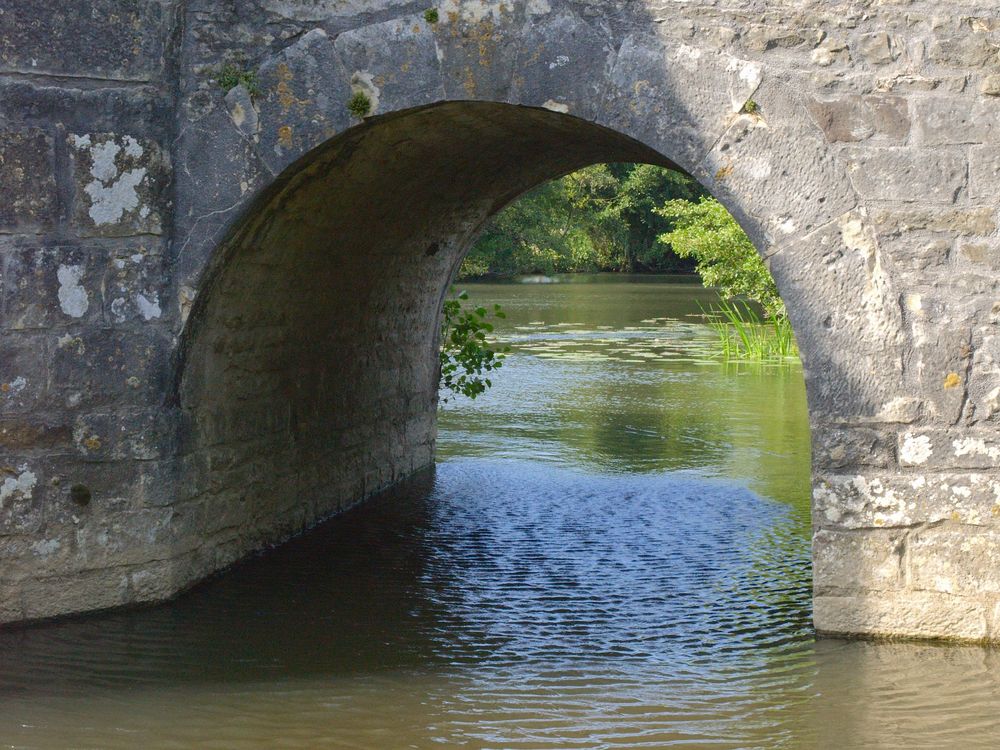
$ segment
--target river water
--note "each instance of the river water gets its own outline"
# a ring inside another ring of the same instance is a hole
[[[799,364],[727,365],[716,358],[713,336],[696,315],[713,297],[689,281],[663,278],[577,277],[548,284],[466,285],[474,301],[503,304],[509,315],[500,332],[513,348],[493,390],[474,402],[455,400],[441,410],[438,468],[275,551],[259,556],[167,605],[0,634],[0,747],[116,749],[249,748],[992,748],[1000,746],[1000,651],[967,646],[815,640],[810,626],[809,447],[804,388]]]

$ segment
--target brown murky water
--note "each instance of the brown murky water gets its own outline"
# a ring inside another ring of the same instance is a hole
[[[502,303],[510,314],[504,332],[514,350],[493,391],[474,403],[451,403],[442,412],[438,471],[212,581],[168,606],[0,634],[0,747],[21,748],[619,748],[964,748],[1000,746],[1000,652],[976,647],[815,641],[810,628],[808,428],[799,366],[729,366],[714,360],[712,336],[693,315],[712,298],[693,284],[600,278],[556,284],[468,286],[475,300]]]

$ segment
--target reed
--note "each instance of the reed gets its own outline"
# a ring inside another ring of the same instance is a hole
[[[727,360],[762,360],[798,357],[798,350],[790,323],[786,315],[775,315],[764,319],[746,303],[731,301],[723,301],[717,306],[703,311],[708,324],[718,335],[723,357]]]

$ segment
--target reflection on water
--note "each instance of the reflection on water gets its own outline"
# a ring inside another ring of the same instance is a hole
[[[808,441],[801,374],[797,367],[727,367],[710,358],[711,336],[692,316],[709,298],[692,285],[611,283],[473,287],[473,298],[504,303],[514,351],[493,392],[472,404],[450,404],[441,421],[439,469],[162,607],[0,634],[0,747],[25,748],[666,748],[893,748],[996,747],[1000,741],[1000,652],[974,647],[814,641],[809,624]]]

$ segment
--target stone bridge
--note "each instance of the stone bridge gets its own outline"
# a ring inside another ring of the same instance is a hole
[[[448,280],[485,219],[529,187],[595,161],[636,161],[676,166],[695,176],[734,213],[766,258],[788,306],[804,359],[813,435],[815,623],[825,633],[1000,639],[1000,336],[998,197],[1000,191],[1000,4],[995,0],[848,2],[769,0],[439,0],[260,0],[0,0],[0,621],[14,622],[165,599],[266,544],[276,543],[433,463],[435,435],[437,321]]]

